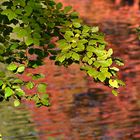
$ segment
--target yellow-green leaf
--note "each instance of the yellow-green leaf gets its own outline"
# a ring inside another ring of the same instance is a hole
[[[20,105],[20,101],[19,100],[15,100],[14,103],[15,108],[16,107]]]
[[[109,82],[110,86],[116,88],[120,87],[119,86],[117,80],[110,79]]]

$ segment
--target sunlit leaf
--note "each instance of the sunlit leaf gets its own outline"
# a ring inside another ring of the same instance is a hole
[[[32,44],[33,43],[33,39],[29,37],[25,40],[26,45],[28,46]]]
[[[16,70],[18,66],[14,63],[12,63],[8,65],[7,68],[8,70],[12,71]]]
[[[112,94],[116,96],[118,96],[118,92],[116,90],[112,90]]]
[[[24,65],[20,65],[17,70],[17,72],[20,72],[18,73],[23,72],[24,72],[25,68],[25,66]]]
[[[104,81],[106,78],[104,74],[103,73],[99,73],[98,75],[98,79],[102,82],[104,82]]]
[[[79,62],[80,56],[78,53],[74,53],[73,52],[72,57],[74,60],[78,60]]]
[[[114,80],[110,79],[109,82],[110,86],[114,88],[118,88],[119,86],[117,80]]]
[[[92,27],[91,31],[94,32],[98,32],[99,31],[99,27],[95,26],[97,27]]]
[[[5,90],[5,98],[7,98],[14,94],[14,91],[9,87],[7,87],[3,90]]]
[[[76,29],[77,28],[81,27],[81,24],[77,22],[74,22],[73,25]]]
[[[18,99],[14,101],[14,106],[16,107],[20,105],[20,101]]]
[[[34,87],[34,83],[30,81],[26,84],[26,86],[28,89],[32,89]]]

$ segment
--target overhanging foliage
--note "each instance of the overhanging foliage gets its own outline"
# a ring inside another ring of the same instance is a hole
[[[60,65],[68,66],[74,63],[80,64],[81,70],[86,72],[90,76],[97,82],[101,82],[106,85],[112,88],[112,92],[115,96],[119,93],[115,90],[125,84],[117,78],[117,73],[120,69],[116,65],[123,65],[123,61],[118,58],[114,58],[112,55],[114,51],[110,48],[109,50],[105,49],[107,44],[104,39],[104,34],[99,31],[98,27],[92,27],[85,25],[79,17],[77,13],[72,11],[72,6],[63,7],[61,3],[56,3],[52,0],[3,0],[0,7],[0,63],[6,66],[7,71],[0,71],[0,101],[8,100],[13,97],[15,106],[19,105],[21,99],[27,99],[34,100],[38,106],[44,105],[49,106],[50,105],[48,96],[46,93],[46,83],[41,83],[37,85],[37,93],[42,93],[45,95],[36,94],[29,96],[24,92],[23,87],[31,89],[36,85],[31,81],[27,82],[23,81],[16,76],[18,74],[23,74],[27,67],[34,69],[39,66],[43,64],[43,59],[47,57],[54,61],[56,65]],[[57,46],[51,41],[53,37],[58,37]],[[35,79],[41,78],[43,75],[41,74],[37,74],[32,76]],[[36,55],[35,59],[31,59],[28,54],[32,55]],[[10,74],[8,74],[10,70]]]

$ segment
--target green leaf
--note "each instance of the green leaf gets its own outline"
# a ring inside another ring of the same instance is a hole
[[[94,34],[95,33],[99,31],[99,27],[95,26],[96,27],[92,27],[91,30]]]
[[[110,69],[115,71],[119,71],[119,68],[115,67],[111,67]]]
[[[101,82],[105,82],[104,81],[106,78],[106,76],[102,73],[101,72],[98,74],[98,78]]]
[[[82,39],[78,41],[78,44],[84,44],[88,42],[88,40],[86,39]]]
[[[90,60],[89,58],[88,63],[90,66],[93,62],[93,60],[91,59]]]
[[[60,45],[57,46],[61,48],[61,49],[65,48],[68,44],[66,40],[64,39],[62,39],[56,42]]]
[[[90,45],[96,45],[97,44],[97,40],[91,40],[87,43]]]
[[[86,25],[84,25],[83,28],[82,32],[83,34],[88,32],[90,29],[90,27]]]
[[[118,96],[118,92],[116,90],[112,90],[113,95]]]
[[[14,106],[16,107],[20,105],[20,101],[18,99],[14,101]]]
[[[20,79],[16,79],[12,82],[18,84],[20,84],[24,82]]]
[[[17,49],[18,45],[18,43],[14,43],[10,46],[10,50],[14,50]]]
[[[123,66],[124,64],[122,60],[118,58],[115,58],[115,63],[119,66]]]
[[[100,70],[100,71],[104,73],[104,72],[108,72],[108,68],[101,67]]]
[[[1,71],[0,72],[0,77],[5,77],[5,72]]]
[[[29,37],[27,37],[25,41],[26,45],[29,46],[32,44],[33,44],[33,39]]]
[[[11,20],[15,18],[16,18],[17,14],[16,16],[15,12],[10,9],[6,9],[0,13],[3,15],[6,15],[7,16],[9,20]]]
[[[108,57],[110,57],[113,53],[113,49],[110,48],[107,53]]]
[[[36,38],[40,39],[41,37],[40,33],[35,32],[34,34],[33,32],[33,37]]]
[[[42,98],[45,99],[49,99],[49,95],[45,93],[45,94],[42,95]]]
[[[71,31],[66,31],[65,35],[70,37],[75,35],[74,34],[72,31]]]
[[[73,22],[73,26],[76,28],[80,28],[81,26],[82,25],[78,22]]]
[[[16,9],[15,12],[17,15],[21,15],[22,14],[22,10],[20,9]]]
[[[84,57],[83,57],[82,61],[84,62],[88,62],[89,60],[90,59],[86,56]]]
[[[73,53],[72,56],[73,59],[79,61],[80,59],[80,55],[77,53]]]
[[[113,75],[109,72],[108,73],[108,68],[101,67],[100,70],[103,75],[107,78],[109,78]]]
[[[78,18],[78,13],[77,12],[73,12],[70,14],[72,18],[76,18],[74,17]]]
[[[125,84],[122,80],[118,80],[117,78],[117,82],[120,84],[118,85],[125,86]]]
[[[26,13],[25,12],[25,16],[30,16],[33,11],[33,8],[29,5],[27,5],[24,9]]]
[[[64,9],[64,13],[67,13],[71,11],[72,10],[72,6],[66,6]]]
[[[87,46],[86,50],[90,52],[94,52],[95,51],[95,47],[91,46]]]
[[[0,86],[4,85],[3,84],[3,81],[1,79],[0,81]]]
[[[21,88],[17,88],[16,90],[16,94],[20,97],[25,95],[25,93]]]
[[[90,58],[94,55],[93,54],[92,52],[88,52],[86,53],[89,58]]]
[[[5,90],[5,97],[6,99],[15,93],[14,92],[10,87],[9,87],[7,87],[3,90]]]
[[[21,27],[14,27],[13,30],[13,32],[18,33],[21,29]]]
[[[70,52],[66,54],[66,57],[67,59],[71,57],[72,56],[72,52]]]
[[[41,78],[45,78],[45,75],[43,74],[35,74],[32,76],[33,80],[36,80]]]
[[[34,38],[33,37],[33,41],[34,45],[39,46],[40,44],[40,39]]]
[[[80,36],[80,34],[76,34],[75,37],[79,38]]]
[[[17,70],[17,72],[20,72],[18,73],[24,72],[25,68],[25,66],[24,65],[20,65]]]
[[[62,6],[63,6],[61,2],[60,2],[56,4],[56,7],[58,10],[62,8]]]
[[[22,7],[24,7],[26,4],[26,2],[22,0],[19,1],[19,2]]]
[[[119,86],[117,80],[114,80],[110,79],[109,82],[110,86],[114,88],[118,88]]]
[[[111,59],[103,60],[96,61],[100,66],[105,67],[110,67],[108,66],[112,65],[112,59],[110,58]]]
[[[71,45],[73,49],[74,48],[77,46],[77,43],[74,39]]]
[[[82,44],[78,43],[77,47],[74,49],[73,50],[77,52],[80,52],[85,50],[85,46]],[[77,44],[77,43],[76,42],[76,44]]]
[[[56,60],[61,62],[62,63],[66,58],[66,56],[64,55],[60,55],[62,56],[58,56],[56,59]]]
[[[42,93],[46,93],[46,88],[48,86],[44,83],[40,83],[37,88],[38,92]]]
[[[18,66],[14,63],[12,63],[8,65],[7,68],[9,71],[13,71],[17,69]]]
[[[28,34],[26,29],[23,29],[21,27],[19,31],[18,29],[17,35],[19,38],[26,37]]]
[[[46,106],[49,106],[50,105],[49,100],[50,99],[43,99],[45,98],[41,99],[41,103]]]
[[[102,56],[106,55],[106,51],[104,50],[100,50],[100,49],[96,47],[96,49],[95,47],[93,52],[99,57],[103,57]]]
[[[99,61],[96,61],[92,64],[97,68],[99,68],[101,65]]]
[[[34,87],[34,83],[30,81],[26,84],[26,86],[28,89],[32,89]]]
[[[91,76],[95,78],[97,78],[98,72],[96,69],[92,68],[90,68],[89,70],[88,68],[87,74],[88,72],[89,76]]]

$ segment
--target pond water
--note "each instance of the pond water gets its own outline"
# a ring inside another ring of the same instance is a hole
[[[67,69],[54,66],[52,62],[46,60],[46,66],[39,69],[39,71],[46,74],[46,79],[43,80],[49,83],[48,90],[49,94],[50,92],[51,98],[52,106],[48,108],[43,107],[39,108],[34,107],[34,103],[26,103],[22,106],[16,109],[9,103],[5,103],[5,107],[0,103],[0,113],[1,111],[0,120],[1,123],[0,128],[0,132],[3,136],[3,140],[73,140],[140,140],[140,43],[133,29],[135,23],[128,22],[128,20],[121,22],[121,20],[114,20],[113,16],[107,20],[103,20],[103,22],[98,22],[98,24],[101,28],[102,31],[106,33],[109,46],[113,47],[115,55],[123,58],[125,62],[125,66],[121,68],[120,77],[125,81],[127,86],[120,89],[120,94],[118,97],[114,97],[108,89],[100,84],[93,83],[92,80],[82,73],[77,65],[74,65]],[[94,24],[94,21],[88,20],[85,21],[89,24]]]

